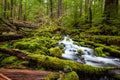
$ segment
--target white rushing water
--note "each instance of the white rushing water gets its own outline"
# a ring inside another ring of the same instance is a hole
[[[112,66],[120,66],[120,59],[116,58],[112,58],[98,57],[94,55],[94,50],[90,48],[86,47],[84,47],[77,45],[73,44],[74,42],[71,38],[67,36],[68,37],[63,37],[65,38],[61,41],[59,41],[59,45],[64,45],[64,50],[65,50],[63,54],[62,53],[62,57],[66,59],[70,59],[78,62],[90,65],[99,67]],[[79,56],[77,51],[79,50],[80,49],[82,50],[82,54],[83,55]]]

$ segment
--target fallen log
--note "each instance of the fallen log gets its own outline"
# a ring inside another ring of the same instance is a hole
[[[10,22],[0,17],[0,21],[7,25],[9,27],[16,30],[16,27],[10,23],[8,23]]]
[[[0,35],[0,42],[4,42],[7,41],[20,39],[24,37],[24,35]]]
[[[29,57],[26,56],[28,55],[24,53],[16,50],[8,49],[4,49],[0,48],[0,52],[3,54],[9,54],[9,55],[18,57],[20,59],[25,60]]]
[[[39,25],[30,23],[28,22],[22,21],[10,20],[10,23],[17,27],[18,28],[23,28],[21,27],[26,28],[37,29]]]

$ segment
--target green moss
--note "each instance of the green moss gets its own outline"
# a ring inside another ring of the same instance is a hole
[[[17,57],[13,56],[9,56],[11,57],[8,57],[2,60],[1,63],[2,64],[12,63],[16,61],[17,59],[18,61]]]
[[[64,80],[79,80],[79,78],[76,72],[72,71],[73,72],[67,73],[66,72],[65,76]]]
[[[67,41],[71,40],[69,39],[71,38],[66,38]]]
[[[77,51],[79,56],[83,55],[82,54],[82,50],[80,49]]]
[[[57,57],[61,57],[62,55],[62,50],[59,50],[61,49],[57,47],[55,48],[50,48],[49,51],[51,56]]]
[[[95,47],[102,47],[104,52],[107,52],[111,55],[109,56],[120,57],[120,51],[116,49],[110,47],[102,44],[91,42],[93,41],[81,40],[82,41],[86,42],[86,43]]]
[[[45,80],[56,80],[57,79],[57,75],[56,74],[51,72],[51,73],[48,74],[50,75],[46,75],[48,76],[43,79]]]
[[[96,48],[95,49],[95,55],[98,56],[104,56],[102,57],[106,56],[103,52],[103,47],[98,47]]]
[[[78,42],[74,42],[75,45],[79,45],[79,43]]]
[[[73,69],[69,66],[65,66],[64,68],[64,72],[67,73],[71,72],[72,70]]]
[[[92,75],[90,76],[95,75],[93,76],[98,75],[103,75],[105,72],[107,68],[106,69],[102,68],[94,67],[88,65],[82,64],[69,60],[62,60],[58,58],[54,57],[47,56],[43,55],[34,54],[30,54],[29,56],[28,54],[30,61],[29,59],[31,67],[33,67],[34,64],[34,68],[35,68],[39,69],[43,67],[48,70],[58,70],[56,71],[61,70],[63,70],[65,67],[65,65],[70,67],[72,70],[76,72],[80,75]]]
[[[82,46],[85,46],[85,42],[80,42],[81,47]]]

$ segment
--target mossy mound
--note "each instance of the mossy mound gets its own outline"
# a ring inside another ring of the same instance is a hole
[[[59,47],[54,47],[56,48],[51,48],[49,49],[50,55],[50,56],[57,57],[61,57],[62,55],[62,49],[61,51]]]
[[[82,50],[80,49],[77,51],[79,56],[83,55],[82,54]]]
[[[80,80],[79,77],[76,72],[72,71],[73,72],[67,73],[66,72],[65,76],[64,80]]]

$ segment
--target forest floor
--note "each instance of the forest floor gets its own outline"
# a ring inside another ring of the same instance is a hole
[[[95,50],[95,56],[105,57],[110,56],[117,57],[115,58],[120,58],[120,49],[119,44],[120,46],[120,40],[119,31],[110,27],[106,28],[109,30],[101,30],[102,27],[103,29],[106,25],[99,26],[97,27],[93,27],[89,29],[79,28],[80,29],[65,27],[51,26],[47,25],[49,26],[42,26],[38,29],[27,31],[29,29],[24,29],[25,31],[19,31],[20,35],[15,35],[16,32],[4,32],[4,30],[0,36],[0,68],[8,68],[6,69],[0,69],[0,73],[4,75],[13,80],[46,80],[46,79],[45,78],[49,76],[49,78],[54,78],[54,80],[58,79],[63,80],[79,80],[77,77],[79,76],[81,80],[102,80],[95,76],[104,77],[103,74],[107,74],[106,70],[110,70],[109,66],[104,68],[99,68],[92,66],[81,64],[79,64],[70,60],[65,60],[61,58],[62,53],[64,52],[64,48],[62,44],[58,46],[58,41],[63,40],[64,36],[69,36],[74,40],[74,44],[83,46],[91,48]],[[18,56],[22,54],[27,55],[28,58],[23,59],[22,56]],[[94,78],[91,79],[91,75],[93,76],[94,74]],[[111,75],[110,77],[108,72],[108,76],[111,78]],[[118,78],[120,75],[117,74]],[[41,70],[46,70],[44,71],[39,71]],[[66,79],[61,79],[64,77]],[[111,69],[114,69],[114,68],[111,67]],[[51,80],[52,79],[47,79],[47,80]],[[56,48],[56,46],[58,47],[60,48]],[[61,70],[61,74],[59,73]],[[117,69],[119,68],[114,67]],[[117,79],[112,79],[114,80],[116,80]],[[110,80],[112,80],[111,79],[107,79]],[[106,33],[105,35],[103,34]],[[27,70],[22,70],[25,69]]]

